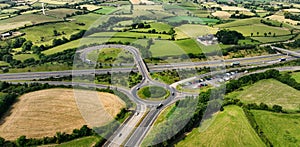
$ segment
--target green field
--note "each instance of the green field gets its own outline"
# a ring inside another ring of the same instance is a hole
[[[293,72],[292,74],[292,78],[294,78],[299,84],[300,82],[300,72]]]
[[[171,22],[179,22],[184,21],[184,20],[189,22],[190,23],[194,22],[195,23],[202,24],[206,24],[206,23],[210,24],[214,24],[218,22],[220,20],[215,19],[205,18],[196,17],[188,16],[176,16],[168,18],[167,17],[166,21]]]
[[[171,37],[169,35],[159,34],[140,33],[128,32],[116,32],[118,33],[112,32],[103,32],[99,33],[96,33],[87,37],[85,37],[79,40],[72,41],[67,43],[50,49],[42,52],[47,55],[55,53],[60,52],[67,49],[74,48],[84,45],[88,45],[98,43],[96,44],[101,44],[108,41],[114,41],[118,42],[119,41],[126,42],[135,43],[136,40],[140,39],[144,39],[144,37],[149,38],[157,38],[159,37],[167,39]]]
[[[226,106],[223,112],[219,112],[213,116],[213,119],[208,120],[204,121],[200,128],[196,128],[190,133],[181,141],[175,146],[179,147],[183,147],[204,146],[224,146],[237,147],[244,146],[263,147],[265,146],[254,130],[249,123],[241,107],[235,106]]]
[[[227,28],[240,26],[244,26],[256,24],[260,24],[260,22],[261,18],[250,18],[248,19],[244,19],[236,20],[231,22],[218,25],[216,25],[213,27],[220,28]]]
[[[17,54],[19,55],[14,55],[13,58],[17,60],[23,61],[30,58],[33,58],[37,60],[39,59],[38,55],[34,54]]]
[[[7,19],[1,20],[0,21],[1,28],[0,26],[0,32],[2,32],[16,28],[23,27],[25,25],[40,24],[38,23],[49,22],[58,21],[59,19],[48,16],[41,15],[35,14],[23,14],[25,15],[21,15]]]
[[[79,147],[83,147],[92,146],[100,139],[94,136],[88,136],[90,137],[85,137],[81,138],[71,141],[57,145],[49,145],[52,147],[75,147],[73,146]]]
[[[58,18],[62,18],[66,17],[67,14],[69,14],[69,15],[76,12],[76,11],[80,11],[75,9],[60,8],[59,9],[55,9],[47,11],[46,14],[50,16],[53,16]]]
[[[202,51],[197,42],[191,39],[186,39],[184,40],[173,41],[163,40],[156,40],[152,46],[151,45],[150,50],[151,52],[153,57],[159,57],[166,56],[179,55],[191,53],[197,54],[198,53],[202,53]]]
[[[270,106],[272,106],[275,104],[280,105],[286,110],[299,110],[300,102],[300,91],[297,90],[291,87],[276,80],[272,79],[268,79],[266,80],[262,80],[250,86],[245,87],[244,86],[242,91],[238,91],[230,93],[227,95],[228,97],[237,98],[244,102],[249,103],[256,103],[258,104],[262,102]]]
[[[228,28],[228,29],[237,31],[241,33],[245,36],[251,36],[251,34],[252,32],[254,37],[255,36],[257,35],[257,32],[259,32],[259,36],[264,36],[264,33],[268,33],[271,32],[271,38],[273,37],[273,33],[275,33],[277,35],[289,35],[290,33],[290,31],[286,29],[277,27],[273,27],[262,24],[254,24],[252,25],[242,26],[232,27]],[[268,36],[270,36],[269,34]]]
[[[104,14],[104,15],[112,13],[118,9],[116,7],[102,6],[101,9],[99,9],[93,12],[100,14]]]
[[[130,53],[130,52],[124,50],[120,48],[104,48],[99,51],[100,50],[95,50],[91,52],[87,55],[89,60],[94,61],[96,61],[100,63],[115,63],[113,64],[122,63],[132,63],[134,62],[133,57]]]
[[[185,24],[175,28],[176,34],[176,39],[189,38],[187,37],[194,38],[195,38],[199,36],[210,34],[215,34],[217,32],[217,28],[213,28],[208,26],[196,24]]]
[[[0,66],[9,66],[9,63],[2,61],[0,61]]]
[[[300,120],[300,114],[286,114],[276,113],[265,111],[257,110],[253,110],[250,112],[252,112],[256,121],[266,136],[274,146],[291,146],[289,147],[296,146],[294,147],[299,146],[300,142],[300,126],[299,128]]]
[[[155,29],[157,33],[158,32],[163,32],[164,30],[167,34],[168,32],[171,28],[171,26],[167,24],[159,22],[152,22],[154,23],[149,23],[151,26],[151,28],[145,29],[133,29],[133,31],[137,31],[148,32],[148,30],[150,30]]]
[[[250,37],[253,39],[258,41],[262,43],[268,43],[273,42],[286,41],[292,38],[292,35],[287,35],[289,36],[285,36],[273,37]]]

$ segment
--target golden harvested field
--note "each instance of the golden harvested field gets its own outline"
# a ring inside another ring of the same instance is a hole
[[[131,0],[129,1],[133,4],[139,4],[140,2],[140,0]]]
[[[92,91],[55,88],[53,89],[41,90],[25,94],[20,97],[18,102],[14,104],[9,114],[1,120],[0,131],[0,136],[10,140],[15,139],[22,135],[25,135],[29,138],[40,138],[46,136],[53,136],[58,131],[71,133],[74,128],[79,128],[86,123],[90,127],[100,126],[110,122],[119,111],[126,104],[116,96],[112,94]]]
[[[88,4],[85,4],[80,6],[81,8],[85,7],[88,9],[86,10],[93,11],[100,8],[100,6]]]
[[[297,8],[291,9],[293,8],[289,9],[283,9],[284,12],[299,13],[300,13],[300,9],[295,9]]]
[[[230,18],[231,14],[225,11],[217,11],[213,13],[212,14],[212,15],[223,19],[227,19]]]
[[[276,20],[280,22],[284,22],[289,23],[294,25],[298,25],[296,24],[300,22],[299,21],[295,21],[290,19],[285,19],[283,15],[278,15],[274,14],[276,15],[272,15],[268,17],[266,17],[272,20]]]
[[[230,6],[221,6],[221,9],[224,11],[237,11],[235,10],[242,11],[250,11],[248,9],[240,7]]]

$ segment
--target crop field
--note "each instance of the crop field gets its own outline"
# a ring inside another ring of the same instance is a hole
[[[207,18],[203,18],[188,16],[175,16],[173,17],[167,18],[166,21],[171,22],[180,22],[185,20],[186,21],[187,21],[191,23],[192,22],[200,24],[207,24],[205,23],[212,24],[216,23],[220,20]]]
[[[240,7],[228,6],[221,6],[221,9],[224,11],[237,11],[235,10],[242,11],[251,11],[245,8]]]
[[[35,60],[39,59],[38,55],[34,54],[17,54],[19,55],[14,55],[13,58],[17,60],[23,61],[27,59],[32,58],[37,59]]]
[[[25,135],[30,138],[35,137],[53,136],[56,132],[61,131],[69,133],[76,128],[81,128],[85,124],[92,126],[100,126],[105,124],[112,120],[113,118],[125,104],[117,96],[107,93],[103,93],[90,91],[80,90],[73,91],[73,89],[67,89],[55,88],[53,89],[41,90],[25,94],[20,97],[18,102],[14,104],[11,110],[11,114],[0,120],[4,123],[0,127],[0,135],[6,139],[15,139],[22,135]],[[87,115],[85,111],[78,111],[89,107],[91,115]],[[84,120],[95,120],[95,122],[87,122]],[[93,115],[97,115],[99,119],[95,119]],[[95,95],[100,96],[96,99]],[[73,96],[76,92],[76,98]],[[84,99],[85,103],[81,103]],[[94,99],[89,98],[94,97]]]
[[[209,119],[210,120],[205,120],[200,128],[196,128],[190,133],[181,141],[174,146],[180,147],[203,146],[229,146],[233,147],[246,146],[253,146],[264,147],[264,144],[248,122],[248,121],[241,107],[235,106],[228,106],[224,108],[224,111],[214,114],[213,118]]]
[[[12,14],[18,11],[18,9],[10,8],[8,9],[1,10],[2,13],[7,13]]]
[[[81,8],[85,7],[88,9],[86,10],[92,11],[96,10],[100,8],[100,6],[88,4],[85,4],[80,6]]]
[[[211,14],[214,16],[217,17],[224,19],[226,19],[230,18],[231,14],[225,11],[217,11]]]
[[[39,0],[39,2],[48,4],[59,5],[63,5],[67,3],[69,4],[73,4],[78,2],[82,2],[84,0]],[[34,0],[28,0],[31,1],[36,1]]]
[[[300,22],[300,21],[297,21],[289,19],[285,19],[283,15],[276,15],[276,14],[266,17],[272,20],[276,20],[276,21],[289,23],[294,25],[298,25],[296,24]]]
[[[117,10],[117,8],[116,7],[102,6],[101,5],[101,9],[95,11],[95,13],[102,14],[107,15],[105,14],[110,14]]]
[[[299,135],[300,129],[299,125],[300,123],[300,114],[288,114],[276,113],[265,111],[257,110],[253,110],[250,112],[252,112],[256,121],[266,136],[274,146],[298,146],[300,143],[300,133]]]
[[[75,9],[59,8],[59,9],[55,9],[51,10],[45,12],[47,15],[56,17],[57,18],[62,18],[66,17],[67,14],[71,14],[77,12],[75,11],[79,11]]]
[[[299,13],[300,13],[300,9],[295,8],[291,8],[289,9],[283,9],[284,12]]]
[[[68,142],[62,143],[58,145],[51,145],[47,147],[74,147],[74,146],[78,147],[82,147],[93,146],[99,139],[97,137],[93,136],[88,136],[90,137],[85,137],[74,140]]]
[[[38,23],[49,22],[57,21],[60,20],[52,17],[42,15],[32,14],[23,14],[25,15],[20,15],[15,17],[3,20],[0,20],[0,26],[1,24],[0,32],[2,32],[16,28],[21,27],[23,27],[25,25],[40,24]]]
[[[236,92],[231,93],[227,96],[230,97],[234,97],[239,99],[244,102],[249,103],[255,103],[260,104],[261,102],[267,104],[268,106],[272,106],[275,104],[280,105],[286,110],[297,110],[299,109],[300,101],[299,96],[300,98],[300,91],[297,90],[291,87],[276,80],[272,79],[268,79],[266,80],[262,80],[250,86],[244,87],[243,88],[244,90]]]
[[[199,36],[210,34],[213,34],[217,32],[217,28],[213,28],[208,26],[203,25],[191,24],[185,24],[178,27],[175,27],[176,35],[176,39],[191,38],[195,38]]]

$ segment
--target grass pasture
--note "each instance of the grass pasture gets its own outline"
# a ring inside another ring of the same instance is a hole
[[[188,16],[175,16],[173,17],[167,18],[166,21],[171,22],[175,22],[188,21],[190,23],[195,22],[193,23],[204,24],[214,24],[218,22],[220,20],[207,18],[203,18]]]
[[[273,37],[274,32],[277,35],[289,35],[290,33],[290,31],[288,29],[284,28],[268,26],[263,24],[254,24],[252,25],[242,26],[232,27],[228,28],[228,29],[237,31],[241,33],[245,36],[251,36],[251,34],[252,32],[254,37],[255,36],[257,35],[257,32],[259,32],[259,36],[264,36],[264,33],[268,33],[271,32],[271,36]],[[268,36],[270,36],[269,34]]]
[[[87,45],[95,43],[100,44],[109,41],[114,41],[118,42],[118,41],[134,43],[135,41],[139,39],[143,39],[144,37],[149,38],[157,38],[160,36],[164,39],[169,39],[170,37],[169,35],[159,34],[150,34],[146,33],[146,34],[141,33],[127,32],[116,32],[118,33],[112,32],[103,32],[99,33],[96,33],[90,36],[82,38],[82,39],[69,42],[65,44],[58,46],[55,47],[48,50],[42,52],[45,53],[47,55],[55,53],[60,52],[67,49],[74,48],[84,45]]]
[[[110,14],[116,11],[118,9],[116,7],[104,6],[102,6],[99,10],[93,11],[96,13],[106,15],[106,14]]]
[[[269,37],[250,37],[253,39],[258,41],[262,43],[268,43],[275,42],[286,41],[293,37],[292,35],[288,35],[286,36]]]
[[[91,61],[96,61],[100,63],[115,63],[113,64],[122,63],[133,63],[134,60],[133,57],[130,52],[124,50],[120,48],[104,48],[99,51],[100,50],[96,50],[91,52],[87,55],[88,57]]]
[[[38,55],[34,54],[17,54],[19,55],[14,55],[13,58],[17,60],[23,61],[30,58],[35,58],[33,59],[38,60],[39,59]]]
[[[235,106],[228,106],[224,108],[224,111],[214,114],[213,119],[205,120],[200,128],[196,128],[190,133],[185,138],[175,145],[177,147],[182,147],[203,146],[229,146],[234,147],[245,146],[262,147],[266,146],[264,144],[248,122],[248,121],[241,107]]]
[[[299,125],[300,123],[300,114],[286,114],[276,113],[265,111],[257,110],[253,110],[250,112],[252,112],[256,121],[266,136],[274,146],[299,146],[300,142],[300,133],[299,135],[300,129]]]
[[[199,36],[210,34],[215,34],[217,32],[217,28],[213,28],[208,26],[196,24],[185,24],[178,27],[175,27],[176,35],[176,39],[191,38],[195,38]]]
[[[59,9],[55,9],[47,11],[46,10],[46,14],[50,16],[54,16],[54,17],[62,19],[62,18],[66,17],[67,14],[71,14],[77,12],[75,11],[80,11],[75,9],[60,8]]]
[[[89,125],[90,127],[103,125],[111,121],[114,117],[125,104],[125,103],[116,96],[108,93],[97,92],[93,91],[79,90],[56,88],[52,89],[49,89],[32,92],[25,94],[20,97],[18,102],[15,103],[10,111],[12,113],[1,120],[2,124],[0,127],[0,135],[6,139],[15,139],[22,135],[25,135],[29,138],[40,138],[46,136],[53,136],[56,132],[61,131],[69,133],[76,128],[81,128],[85,124]]]
[[[74,140],[67,142],[57,145],[51,145],[48,147],[75,147],[73,146],[80,147],[93,146],[99,139],[97,137],[93,136],[88,136],[90,137],[85,137]]]
[[[268,106],[272,106],[275,104],[280,105],[286,110],[299,110],[300,102],[300,92],[297,90],[291,87],[276,80],[272,79],[268,79],[266,80],[262,80],[250,86],[244,87],[243,88],[244,90],[236,92],[231,93],[227,96],[230,97],[235,97],[246,103],[256,103],[258,104],[262,102],[263,103],[267,104]]]
[[[292,75],[292,79],[293,77],[299,84],[300,82],[300,72],[294,72],[290,75]]]
[[[168,33],[168,32],[171,28],[171,26],[167,24],[159,22],[152,22],[154,23],[149,23],[151,27],[152,28],[144,29],[135,29],[132,31],[137,31],[148,32],[148,30],[150,30],[154,29],[158,32],[162,32],[164,31]]]

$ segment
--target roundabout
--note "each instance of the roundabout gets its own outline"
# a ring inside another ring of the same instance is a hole
[[[170,93],[170,91],[162,87],[158,86],[147,86],[140,88],[137,92],[137,96],[142,99],[157,101],[159,100],[163,100],[169,97]]]

